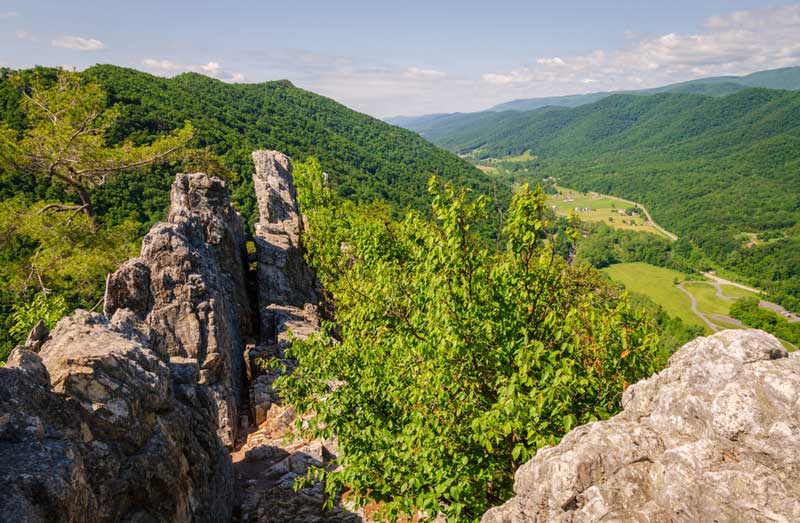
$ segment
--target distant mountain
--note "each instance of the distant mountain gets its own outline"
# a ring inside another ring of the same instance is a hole
[[[726,76],[703,78],[650,89],[606,92],[535,98],[514,100],[496,105],[483,112],[530,111],[550,106],[563,107],[576,107],[597,102],[602,99],[615,94],[629,94],[650,95],[662,93],[677,93],[700,94],[711,96],[725,96],[747,88],[759,87],[773,89],[800,90],[800,67],[789,67],[758,72],[743,76]],[[465,113],[450,113],[418,116],[414,117],[400,116],[385,119],[386,122],[417,132],[427,137],[443,133],[437,126],[442,125],[447,126],[453,124],[453,118],[465,117]]]

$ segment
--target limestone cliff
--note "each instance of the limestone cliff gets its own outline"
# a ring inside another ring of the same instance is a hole
[[[516,472],[514,498],[485,514],[482,523],[569,522],[618,521],[677,522],[800,521],[800,352],[789,355],[775,337],[760,331],[729,330],[689,343],[674,354],[667,369],[626,389],[622,402],[624,411],[609,420],[581,426],[568,433],[557,446],[540,450],[535,457]]]

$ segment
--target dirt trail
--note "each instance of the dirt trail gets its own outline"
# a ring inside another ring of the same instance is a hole
[[[673,241],[677,241],[678,236],[673,233],[668,231],[656,223],[652,218],[649,212],[645,206],[640,203],[632,201],[617,197],[612,197],[629,204],[639,207],[644,213],[650,225]]]

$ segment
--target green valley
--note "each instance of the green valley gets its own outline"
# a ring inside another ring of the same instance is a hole
[[[723,97],[680,93],[661,93],[648,96],[616,94],[577,108],[549,107],[527,112],[488,112],[442,117],[427,123],[421,134],[448,149],[475,159],[513,157],[528,151],[534,156],[517,174],[531,180],[554,179],[556,183],[582,192],[595,191],[643,203],[655,220],[684,241],[677,248],[687,251],[698,248],[694,270],[727,269],[738,279],[764,289],[773,300],[795,310],[800,309],[800,190],[800,92],[764,89],[744,89]]]

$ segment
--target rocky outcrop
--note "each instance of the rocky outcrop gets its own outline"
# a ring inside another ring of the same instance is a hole
[[[78,311],[74,316],[62,319],[37,353],[22,347],[15,349],[5,367],[0,369],[0,516],[3,521],[43,522],[48,521],[87,522],[116,521],[197,521],[220,522],[230,520],[233,480],[229,456],[216,434],[215,404],[206,385],[174,383],[168,365],[148,344],[143,334],[115,325],[99,314]]]
[[[302,324],[309,315],[300,313],[309,304],[315,304],[319,301],[314,275],[305,262],[301,239],[303,228],[303,219],[299,209],[292,172],[292,164],[289,157],[277,151],[255,151],[252,155],[255,168],[253,179],[258,202],[260,218],[255,228],[255,241],[258,263],[258,297],[262,342],[273,340],[284,330],[281,324],[299,319]]]
[[[208,385],[217,406],[220,439],[228,446],[233,446],[238,433],[244,386],[244,338],[253,334],[251,306],[247,291],[245,242],[241,220],[230,204],[224,182],[200,173],[178,175],[172,187],[168,221],[154,226],[144,239],[140,256],[129,261],[108,278],[104,313],[110,318],[121,316],[149,333],[154,351],[184,366],[189,358],[197,363],[199,383]]]
[[[243,445],[232,455],[241,497],[240,521],[265,523],[292,522],[353,522],[362,520],[357,515],[340,508],[329,511],[324,510],[324,485],[319,482],[298,491],[294,489],[295,479],[306,475],[310,467],[332,466],[336,445],[331,441],[306,441],[295,431],[296,414],[292,408],[282,403],[275,381],[284,368],[291,371],[295,364],[285,353],[295,338],[303,339],[319,330],[319,293],[313,273],[305,262],[301,239],[303,220],[299,210],[293,181],[291,160],[286,155],[271,151],[258,151],[252,154],[256,170],[254,179],[260,214],[255,233],[258,267],[258,289],[261,332],[259,343],[247,350],[248,372],[251,378],[250,394],[253,428]]]
[[[542,449],[516,472],[514,499],[485,513],[482,523],[625,521],[671,522],[678,521],[800,521],[800,403],[800,352],[789,355],[776,338],[761,331],[730,330],[692,341],[673,355],[667,369],[628,388],[622,399],[624,411],[609,420],[580,426],[566,435],[556,447]]]
[[[199,173],[178,175],[172,187],[168,222],[156,224],[144,239],[140,257],[130,260],[108,278],[105,300],[105,316],[81,311],[60,321],[51,334],[39,323],[24,345],[14,350],[5,368],[0,368],[0,516],[3,521],[116,521],[227,522],[233,517],[234,477],[228,449],[235,441],[245,391],[244,338],[253,332],[253,314],[246,286],[246,263],[242,222],[231,206],[223,181]]]

